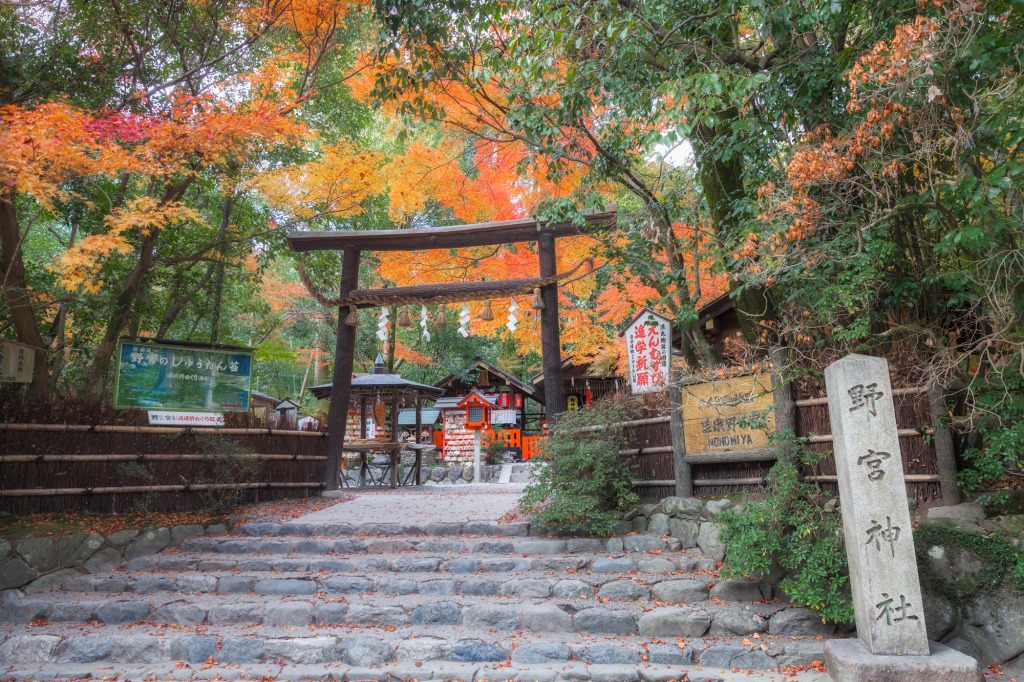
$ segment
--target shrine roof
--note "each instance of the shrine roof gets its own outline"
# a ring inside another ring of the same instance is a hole
[[[483,246],[536,241],[541,230],[536,220],[533,218],[430,228],[414,228],[390,230],[330,231],[293,231],[288,233],[287,240],[293,250],[301,252],[320,250],[342,250],[350,246],[363,250],[376,251],[405,251]],[[543,227],[545,231],[552,233],[557,237],[584,234],[587,230],[615,228],[617,211],[613,205],[604,211],[585,215],[586,228],[570,222],[565,222]]]

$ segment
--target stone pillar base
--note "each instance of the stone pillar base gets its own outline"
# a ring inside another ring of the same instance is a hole
[[[872,654],[858,639],[835,639],[827,641],[824,650],[824,661],[833,680],[840,682],[981,682],[983,678],[978,662],[969,656],[936,642],[930,642],[930,656],[880,656]]]

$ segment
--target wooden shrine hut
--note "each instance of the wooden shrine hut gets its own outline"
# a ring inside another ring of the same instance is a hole
[[[624,380],[616,371],[616,363],[611,360],[588,362],[574,362],[569,358],[564,358],[561,364],[563,386],[567,399],[567,408],[571,410],[580,408],[599,398],[622,391],[629,391],[629,378]],[[545,389],[545,374],[541,373],[533,377],[531,381],[540,392]]]
[[[418,439],[423,423],[422,416],[424,400],[438,398],[443,391],[433,386],[418,383],[388,372],[382,357],[378,355],[371,373],[347,378],[345,398],[356,398],[359,406],[357,420],[359,427],[358,437],[353,438],[340,429],[336,433],[341,434],[340,451],[354,453],[360,457],[360,486],[364,485],[368,467],[367,454],[385,451],[391,457],[390,474],[392,487],[398,486],[398,452],[404,448],[411,448],[417,451],[416,482],[418,478],[420,444]],[[402,407],[411,405],[414,412],[413,433],[417,434],[417,442],[409,444],[400,439],[400,414]],[[329,414],[333,414],[340,397],[333,383],[311,387],[311,391],[317,398],[330,400]],[[337,488],[341,457],[339,457],[339,466],[327,471]],[[373,433],[368,433],[371,416],[376,427]],[[329,440],[336,437],[329,433]]]
[[[496,405],[492,413],[492,425],[486,434],[489,439],[501,440],[512,450],[528,458],[535,449],[535,436],[540,436],[543,417],[544,393],[532,384],[520,380],[478,357],[464,371],[451,374],[434,384],[446,391],[434,406],[442,411],[441,428],[435,438],[444,459],[454,461],[458,459],[456,441],[462,442],[473,435],[464,432],[457,415],[459,402],[474,389]]]
[[[579,236],[589,231],[615,228],[615,209],[586,215],[582,226],[572,222],[545,224],[527,219],[434,228],[362,231],[290,232],[287,238],[292,249],[299,252],[334,250],[343,252],[338,298],[328,298],[311,283],[300,261],[300,273],[311,293],[322,305],[340,308],[333,381],[333,391],[328,420],[327,464],[324,481],[327,489],[338,489],[338,473],[345,444],[344,439],[351,395],[358,309],[410,305],[436,305],[535,294],[541,319],[542,362],[546,376],[552,379],[545,388],[544,400],[549,416],[559,414],[567,408],[562,379],[558,300],[559,281],[573,274],[557,272],[556,240],[561,237]],[[497,281],[462,282],[377,289],[358,289],[359,260],[363,251],[416,251],[505,245],[524,242],[537,242],[539,272],[537,277]]]
[[[735,307],[735,303],[728,292],[710,301],[698,310],[698,325],[713,348],[717,356],[721,358],[726,365],[733,364],[736,357],[730,351],[730,345],[742,340],[742,335],[738,312]],[[673,328],[672,344],[674,348],[679,348],[681,344],[681,334],[678,329]]]

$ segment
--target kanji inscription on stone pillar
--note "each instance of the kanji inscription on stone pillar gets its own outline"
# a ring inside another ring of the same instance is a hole
[[[919,578],[915,554],[894,405],[887,361],[882,358],[853,354],[835,362],[825,370],[825,376],[845,538],[848,555],[858,637],[870,652],[877,655],[929,655],[929,650]]]

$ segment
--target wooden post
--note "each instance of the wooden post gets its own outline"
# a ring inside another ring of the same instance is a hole
[[[399,417],[399,399],[398,390],[394,389],[392,397],[392,410],[391,441],[395,443],[401,443],[398,423]],[[389,454],[391,459],[391,465],[390,488],[397,488],[398,482],[398,466],[400,459],[400,445],[393,446]]]
[[[951,434],[944,421],[947,414],[947,409],[942,385],[937,382],[932,382],[929,387],[928,393],[929,407],[933,431],[933,441],[936,455],[941,498],[944,505],[950,506],[959,504],[962,500],[962,494],[956,482],[957,467],[954,448]]]
[[[675,376],[671,376],[669,384],[670,418],[670,427],[672,443],[674,466],[674,474],[676,490],[675,496],[687,498],[693,497],[694,493],[691,466],[686,460],[685,440],[681,402],[681,390],[679,384],[679,370],[675,369]]]
[[[421,436],[422,430],[422,395],[417,392],[415,404],[415,435],[414,442],[418,445],[424,444]],[[416,447],[416,460],[414,474],[414,485],[421,485],[422,450]]]
[[[796,437],[796,408],[792,393],[792,384],[785,375],[785,369],[789,366],[791,358],[787,349],[779,346],[770,348],[769,355],[772,366],[771,375],[775,416],[775,429],[777,433],[785,431],[789,433],[787,441]],[[791,443],[777,440],[776,448],[786,448]]]
[[[540,294],[545,307],[540,311],[542,344],[542,364],[544,380],[545,406],[550,427],[552,418],[567,410],[565,390],[561,368],[561,354],[559,329],[558,284],[554,283],[540,287]],[[557,275],[557,266],[554,234],[541,230],[538,240],[539,269],[541,277],[552,277]]]
[[[360,399],[360,437],[365,440],[367,438],[366,415],[366,397],[362,396]]]
[[[327,464],[324,478],[325,490],[339,490],[339,472],[342,460],[346,430],[347,415],[349,407],[356,335],[356,327],[345,324],[348,309],[341,308],[338,315],[338,326],[331,398],[329,407],[328,424]],[[349,246],[344,249],[339,298],[346,298],[358,285],[360,253],[357,248]]]

